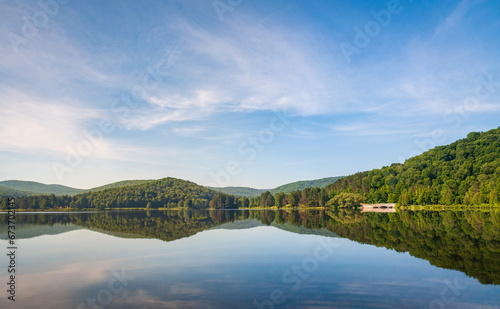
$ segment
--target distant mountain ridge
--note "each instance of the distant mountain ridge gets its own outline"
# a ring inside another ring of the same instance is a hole
[[[287,194],[297,190],[301,190],[314,187],[320,188],[324,188],[340,179],[344,178],[346,176],[337,176],[333,177],[328,177],[320,179],[299,181],[283,185],[268,191],[273,195],[282,192]]]
[[[19,190],[14,189],[3,186],[0,186],[0,198],[3,197],[24,197],[29,195],[33,195],[32,192],[30,192]]]
[[[124,180],[89,189],[82,189],[74,188],[62,185],[52,184],[47,185],[42,183],[30,181],[12,180],[0,181],[0,197],[19,197],[37,195],[49,195],[53,194],[57,196],[67,195],[72,196],[83,193],[100,191],[115,188],[140,185],[155,181],[153,178],[146,180]],[[256,197],[269,190],[273,195],[280,192],[286,193],[311,187],[315,187],[324,188],[335,181],[345,176],[338,176],[336,177],[329,177],[320,179],[300,181],[286,184],[273,189],[258,189],[247,187],[225,187],[219,188],[206,186],[206,188],[223,193],[240,197]]]
[[[247,187],[212,187],[208,186],[205,188],[208,188],[212,190],[239,197],[256,197],[269,190],[267,189],[258,189]]]
[[[338,180],[343,178],[346,176],[336,176],[334,177],[328,177],[314,180],[310,180],[298,181],[282,185],[273,189],[258,189],[247,187],[206,187],[213,190],[232,195],[240,197],[256,197],[267,191],[274,195],[281,192],[288,194],[294,191],[299,191],[308,188],[316,187],[319,188],[324,188]]]
[[[436,147],[409,159],[402,164],[398,163],[344,177],[332,177],[309,181],[299,181],[270,190],[274,193],[275,197],[270,193],[260,196],[264,190],[241,187],[211,188],[198,185],[192,182],[169,177],[158,180],[127,180],[87,190],[76,189],[58,185],[46,185],[34,182],[18,181],[0,181],[0,197],[4,194],[24,196],[29,197],[19,199],[21,209],[47,209],[53,206],[82,209],[93,208],[101,209],[121,207],[172,208],[176,207],[230,209],[234,208],[284,206],[299,207],[343,207],[346,201],[356,199],[368,203],[388,202],[403,205],[479,205],[483,204],[500,205],[500,127],[486,132],[471,132],[464,138],[447,145]],[[55,191],[59,194],[82,192],[73,197],[64,195],[58,197],[50,196]],[[7,199],[1,199],[1,209],[7,209]],[[37,192],[46,196],[29,196]],[[251,198],[250,194],[258,197]]]
[[[86,190],[74,188],[66,186],[54,184],[45,184],[31,181],[11,180],[7,180],[5,181],[0,181],[0,186],[6,188],[16,191],[21,191],[16,194],[11,194],[15,196],[40,195],[48,195],[52,194],[57,195],[75,195],[83,192]]]
[[[5,181],[0,181],[0,197],[20,197],[38,195],[49,195],[53,194],[57,196],[61,196],[65,195],[72,196],[87,192],[92,192],[121,187],[139,185],[155,180],[124,180],[89,189],[88,190],[84,189],[75,188],[67,186],[55,184],[49,184],[49,185],[33,181],[11,180],[7,180]]]

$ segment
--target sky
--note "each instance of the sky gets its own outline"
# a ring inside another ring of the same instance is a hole
[[[280,0],[100,1],[55,0],[27,1],[3,0],[0,4],[0,180],[18,179],[65,185],[85,189],[125,179],[156,179],[173,176],[203,185],[272,188],[292,181],[347,175],[400,162],[436,146],[448,144],[474,131],[486,131],[500,126],[500,1],[488,1],[395,1],[284,1]]]

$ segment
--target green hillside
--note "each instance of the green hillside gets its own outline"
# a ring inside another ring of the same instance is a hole
[[[457,141],[449,145],[436,147],[422,154],[406,160],[404,164],[394,164],[382,168],[355,174],[339,180],[326,188],[329,198],[344,192],[360,193],[364,201],[369,203],[382,202],[396,202],[402,205],[418,205],[441,204],[445,205],[458,204],[474,205],[483,203],[498,204],[500,187],[500,127],[486,132],[473,132],[468,134],[466,138]]]
[[[174,178],[165,178],[152,181],[137,185],[124,186],[106,189],[98,191],[86,192],[73,196],[57,196],[53,195],[21,197],[16,200],[17,207],[20,209],[46,209],[56,207],[68,207],[76,209],[87,209],[92,208],[96,209],[111,208],[156,208],[165,207],[172,208],[176,207],[199,208],[237,208],[238,199],[231,195],[224,194],[198,185],[192,182]],[[6,198],[0,202],[0,208],[7,208]]]
[[[74,188],[61,185],[48,185],[36,182],[28,181],[8,180],[0,182],[0,197],[18,197],[36,195],[49,195],[53,194],[57,196],[67,195],[69,196],[73,196],[81,193],[98,191],[113,188],[138,185],[153,181],[154,180],[126,180],[113,183],[94,188],[87,190]]]
[[[104,185],[86,190],[87,192],[91,192],[104,190],[108,189],[121,187],[126,186],[132,186],[139,185],[150,182],[155,181],[153,180],[123,180],[125,181],[121,181]]]
[[[345,176],[338,176],[334,177],[329,177],[315,180],[311,180],[299,181],[282,185],[273,189],[258,189],[246,187],[206,187],[213,190],[232,195],[239,197],[258,197],[263,193],[267,191],[274,195],[281,192],[287,194],[298,190],[302,190],[306,188],[324,188],[334,182],[344,177]]]
[[[298,190],[302,190],[306,188],[312,188],[316,187],[319,188],[323,188],[344,177],[345,176],[337,176],[335,177],[330,177],[314,180],[299,181],[283,185],[271,190],[269,190],[271,194],[275,195],[276,194],[282,192],[287,194]]]
[[[18,191],[24,191],[28,195],[48,195],[52,194],[59,195],[74,195],[82,192],[85,190],[68,187],[66,186],[53,184],[49,185],[31,181],[8,180],[6,181],[1,181],[0,186],[4,187]],[[22,195],[13,195],[16,196],[24,196]]]
[[[32,195],[34,194],[31,192],[23,191],[10,188],[4,186],[0,186],[0,198],[7,197],[18,197]]]
[[[10,181],[0,182],[0,186],[10,185],[16,188],[0,188],[0,195],[7,196],[16,193],[8,190],[30,190],[26,192],[17,192],[16,196],[31,195],[37,191],[48,196],[29,196],[18,200],[20,208],[41,209],[56,207],[68,207],[80,209],[88,209],[144,207],[155,208],[164,207],[213,208],[268,207],[275,206],[308,207],[343,206],[346,199],[371,203],[382,202],[390,202],[405,205],[457,204],[474,205],[486,203],[499,205],[500,177],[500,127],[486,132],[472,132],[465,138],[448,145],[434,148],[418,156],[409,159],[403,164],[396,164],[344,177],[333,177],[310,181],[302,181],[289,184],[270,190],[275,194],[262,190],[239,187],[213,188],[218,191],[188,181],[172,178],[166,178],[158,180],[132,180],[119,182],[93,189],[89,192],[84,192],[72,197],[48,195],[55,191],[57,195],[74,193],[77,189],[56,185],[45,185],[32,182]],[[6,208],[6,198],[0,202],[0,208]]]
[[[149,207],[153,208],[166,207],[184,207],[205,208],[218,195],[222,196],[224,200],[230,196],[225,195],[188,181],[169,177],[132,186],[124,186],[107,189],[100,191],[86,193],[76,196],[73,202],[76,207],[86,208],[89,206],[93,208],[99,208],[106,207],[110,208],[117,207],[145,207],[149,202]]]
[[[220,192],[227,194],[236,196],[241,197],[256,197],[260,195],[264,192],[268,190],[264,189],[257,189],[246,187],[211,187],[207,186],[207,188]]]

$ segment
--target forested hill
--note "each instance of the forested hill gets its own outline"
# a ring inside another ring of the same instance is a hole
[[[12,197],[16,197],[32,195],[34,194],[31,192],[23,191],[10,188],[2,186],[0,186],[0,198]]]
[[[317,187],[318,188],[324,188],[327,186],[344,177],[345,176],[337,176],[335,177],[329,177],[320,179],[312,180],[299,181],[283,185],[271,190],[270,189],[270,193],[274,195],[281,192],[288,194],[294,191]]]
[[[66,186],[53,184],[51,185],[30,181],[10,180],[0,181],[0,197],[18,197],[38,195],[49,195],[53,194],[57,196],[67,195],[70,196],[76,195],[81,193],[97,191],[118,187],[138,185],[153,181],[154,180],[126,180],[113,183],[90,189],[89,190],[74,188]]]
[[[240,198],[213,190],[188,181],[172,178],[149,181],[130,181],[112,184],[113,188],[92,192],[86,192],[73,196],[57,196],[53,195],[21,197],[16,201],[20,209],[47,209],[57,207],[69,207],[79,209],[89,209],[147,207],[152,208],[167,207],[206,208],[277,207],[343,207],[349,204],[356,204],[362,201],[370,203],[383,202],[398,203],[402,205],[458,204],[475,205],[486,203],[499,205],[500,177],[500,127],[486,132],[472,132],[465,138],[446,146],[439,146],[420,155],[409,159],[403,164],[395,164],[371,171],[359,173],[338,180],[324,188],[307,188],[293,191],[288,194],[281,192],[274,195],[267,191],[254,198]],[[7,199],[0,199],[0,209],[7,209]],[[356,193],[361,194],[343,194],[339,193]]]
[[[90,207],[94,208],[133,207],[145,207],[147,202],[148,207],[152,208],[167,207],[177,207],[204,208],[211,206],[214,208],[230,208],[234,207],[234,197],[214,191],[189,181],[169,177],[158,180],[152,181],[137,185],[119,187],[93,192],[86,193],[76,196],[72,203],[78,208],[85,208]],[[215,200],[216,200],[224,205],[217,204]]]
[[[236,196],[241,197],[255,197],[259,196],[266,191],[268,190],[264,189],[258,189],[247,187],[213,187],[207,186],[207,188],[220,192],[227,194]]]
[[[99,191],[107,189],[122,187],[127,186],[131,186],[138,185],[154,181],[156,181],[151,179],[149,180],[125,180],[108,184],[90,189],[85,191],[95,192],[93,191]]]
[[[241,197],[256,197],[260,196],[263,192],[269,191],[273,195],[279,193],[283,193],[288,194],[294,191],[303,190],[307,188],[324,188],[330,184],[345,176],[337,176],[335,177],[329,177],[320,179],[299,181],[282,185],[273,189],[258,189],[246,187],[223,187],[219,188],[215,187],[206,187],[223,193],[224,193]]]
[[[39,195],[49,194],[62,195],[73,195],[84,192],[85,190],[59,185],[54,184],[48,185],[41,183],[30,181],[10,180],[0,181],[0,186],[7,188],[12,189],[14,193],[9,195],[14,196]]]
[[[153,181],[149,181],[143,184],[122,186],[93,192],[87,192],[73,196],[57,196],[53,195],[21,197],[16,200],[17,207],[21,209],[44,209],[56,207],[68,207],[76,209],[85,209],[92,208],[96,209],[113,208],[156,208],[165,207],[172,208],[177,207],[200,208],[237,208],[236,204],[239,200],[233,196],[214,191],[189,181],[173,178],[164,178]],[[0,208],[6,208],[6,199],[3,199],[1,203]]]
[[[447,205],[456,204],[480,204],[484,203],[497,204],[499,199],[500,183],[500,127],[486,132],[473,132],[468,134],[466,138],[457,141],[449,145],[436,147],[422,154],[409,159],[403,164],[395,164],[366,172],[359,173],[340,179],[326,188],[329,197],[344,192],[361,193],[365,202],[371,203],[380,202],[397,202],[401,205],[420,204],[418,205],[441,204]]]

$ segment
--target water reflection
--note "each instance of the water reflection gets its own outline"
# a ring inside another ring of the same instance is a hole
[[[319,210],[303,211],[241,210],[171,211],[130,212],[19,214],[17,218],[20,252],[23,256],[23,277],[19,291],[23,291],[24,308],[67,308],[82,305],[89,307],[87,298],[113,297],[107,308],[252,308],[277,306],[304,307],[377,307],[406,306],[412,308],[432,307],[430,303],[440,304],[443,292],[464,308],[476,304],[493,305],[499,302],[500,265],[500,214],[496,212],[432,212],[364,213],[353,211],[329,211]],[[330,254],[318,251],[318,242],[333,241],[340,247]],[[118,284],[115,275],[123,270],[131,279],[127,286]],[[6,231],[6,218],[2,215],[0,219],[1,232]],[[316,251],[321,256],[328,255],[326,260],[315,259]],[[273,290],[280,291],[283,297],[274,297]],[[112,292],[108,286],[113,277],[115,281]],[[297,280],[301,283],[294,291]]]
[[[170,241],[193,235],[201,231],[216,227],[229,222],[236,228],[235,222],[246,220],[254,220],[264,225],[269,225],[295,233],[306,233],[334,237],[338,235],[358,242],[380,246],[402,252],[408,252],[412,255],[429,261],[435,266],[459,270],[486,284],[500,284],[500,213],[494,212],[460,211],[416,212],[407,211],[389,214],[365,213],[349,210],[326,211],[320,210],[301,211],[297,210],[282,211],[266,210],[214,210],[196,211],[190,210],[178,211],[169,210],[163,211],[133,212],[62,213],[46,213],[26,215],[18,215],[18,237],[32,237],[45,234],[61,232],[78,228],[85,228],[124,238],[154,238],[166,241]],[[1,231],[6,231],[6,216],[0,216]],[[240,222],[239,228],[248,228],[245,222]],[[224,228],[230,229],[232,225],[225,225]],[[2,234],[1,239],[6,239],[6,235]],[[52,226],[51,232],[46,228]]]

